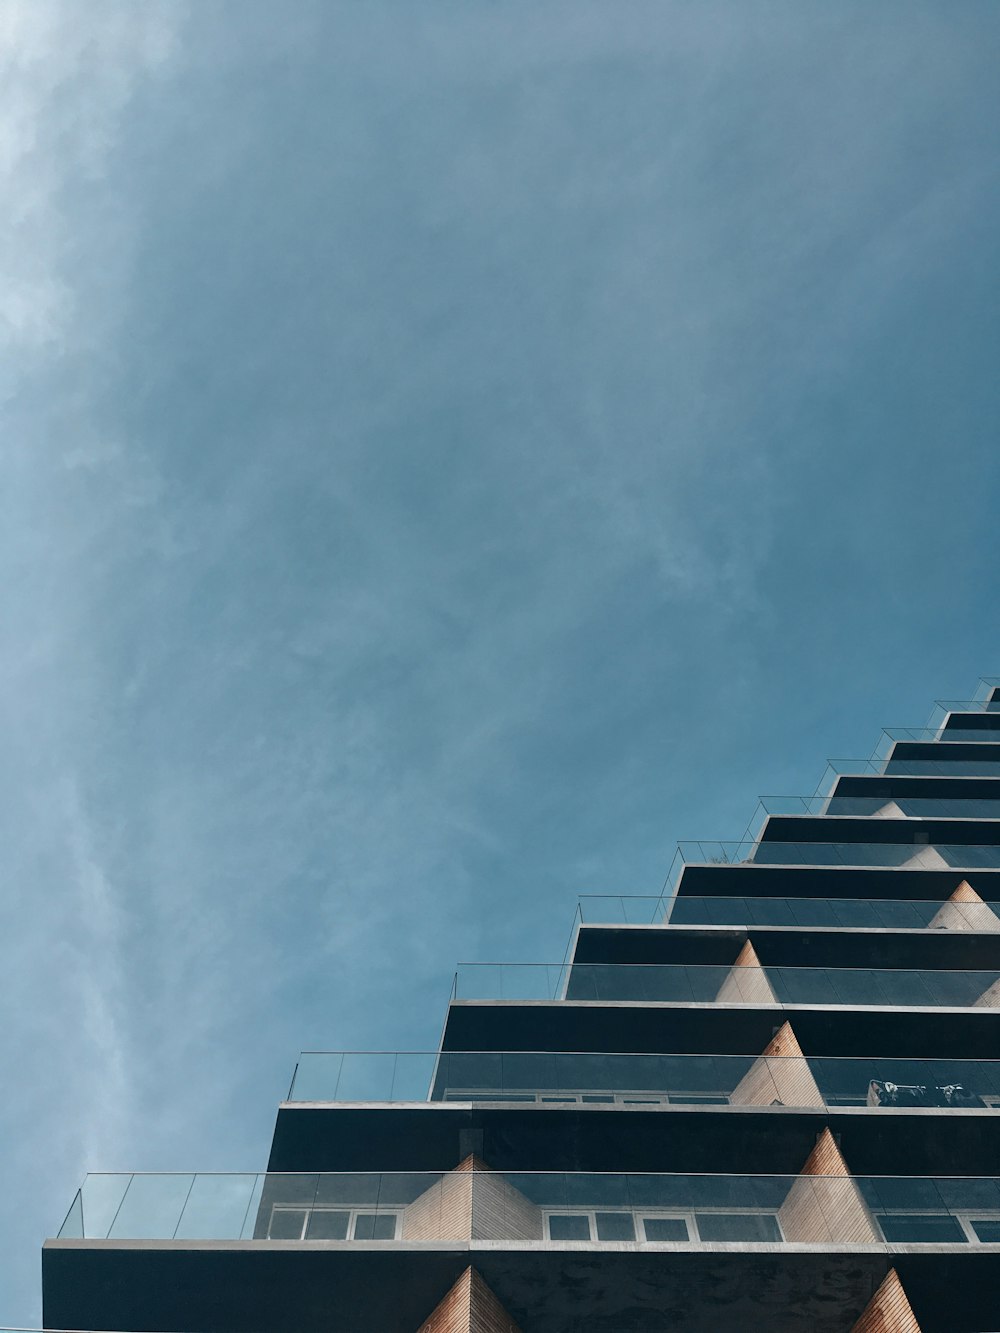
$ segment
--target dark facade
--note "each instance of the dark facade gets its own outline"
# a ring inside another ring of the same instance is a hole
[[[767,802],[742,843],[682,844],[662,897],[584,900],[564,964],[460,967],[438,1052],[389,1055],[305,1053],[286,1101],[280,1106],[267,1170],[255,1176],[89,1176],[42,1261],[46,1327],[135,1330],[323,1330],[327,1333],[514,1333],[771,1330],[775,1333],[983,1333],[1000,1325],[1000,681],[984,681],[974,701],[941,705],[929,729],[888,733],[875,758],[832,770],[817,797]]]

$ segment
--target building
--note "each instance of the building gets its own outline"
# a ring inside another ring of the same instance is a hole
[[[663,896],[583,901],[564,964],[460,967],[438,1052],[389,1055],[304,1053],[278,1117],[266,1171],[254,1176],[89,1176],[42,1261],[47,1327],[142,1330],[323,1330],[327,1333],[553,1333],[626,1330],[982,1333],[1000,1325],[1000,680],[983,682],[974,701],[940,705],[929,728],[888,734],[873,759],[833,766],[817,797],[768,801],[742,843],[681,845]]]

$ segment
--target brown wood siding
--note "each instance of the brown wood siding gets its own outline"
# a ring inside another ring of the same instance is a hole
[[[928,928],[988,932],[1000,932],[1000,918],[967,881],[963,880],[930,922]]]
[[[491,1172],[484,1163],[470,1156],[411,1203],[403,1212],[401,1236],[405,1240],[451,1239],[456,1240],[538,1240],[543,1238],[542,1211],[508,1182],[502,1173]]]
[[[920,1329],[896,1271],[891,1269],[859,1320],[852,1328],[851,1333],[920,1333]]]
[[[774,993],[752,945],[748,939],[744,944],[730,972],[715,998],[715,1003],[744,1003],[767,1004],[776,1002]]]
[[[770,1105],[776,1102],[782,1105],[802,1107],[823,1107],[823,1099],[790,1025],[786,1021],[765,1048],[761,1055],[730,1095],[732,1104],[758,1105]]]
[[[520,1329],[508,1316],[491,1290],[475,1269],[468,1267],[424,1324],[420,1326],[419,1333],[520,1333]]]
[[[881,1236],[829,1130],[825,1128],[777,1215],[786,1241],[810,1243],[829,1241],[866,1244],[881,1241]]]

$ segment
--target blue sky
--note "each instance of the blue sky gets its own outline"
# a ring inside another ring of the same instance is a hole
[[[7,0],[0,15],[0,266],[0,710],[0,964],[4,981],[0,1323],[38,1323],[39,1244],[56,1229],[85,1169],[259,1169],[298,1048],[433,1047],[456,960],[561,958],[578,893],[659,891],[677,839],[738,837],[761,794],[811,794],[827,758],[867,756],[883,724],[922,725],[933,699],[967,696],[981,674],[1000,674],[996,587],[1000,449],[997,67],[1000,7],[986,3],[444,3],[128,3]]]

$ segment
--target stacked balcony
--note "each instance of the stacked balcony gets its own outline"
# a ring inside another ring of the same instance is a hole
[[[974,700],[940,705],[927,728],[891,729],[870,759],[834,764],[816,795],[766,800],[740,842],[683,844],[660,896],[582,899],[566,959],[546,965],[460,965],[436,1052],[303,1052],[278,1116],[267,1170],[252,1176],[89,1176],[44,1257],[46,1321],[61,1328],[289,1330],[377,1333],[694,1330],[982,1332],[1000,1325],[1000,680],[984,682]]]

